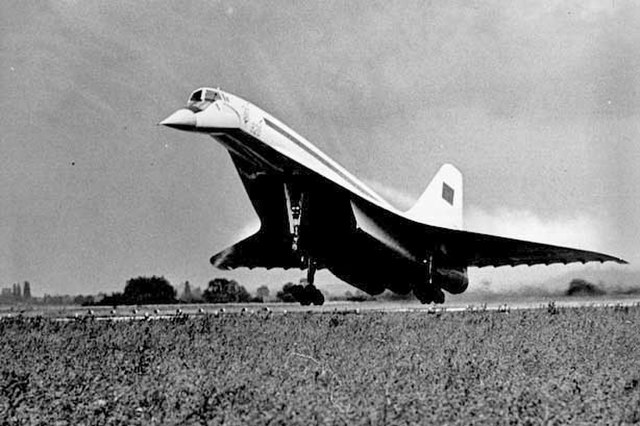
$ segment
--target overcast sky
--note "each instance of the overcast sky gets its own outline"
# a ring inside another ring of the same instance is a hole
[[[184,104],[191,90],[201,86],[219,86],[273,113],[400,207],[409,205],[423,190],[443,161],[460,167],[465,179],[465,219],[470,229],[602,251],[640,264],[640,7],[633,1],[395,2],[348,1],[297,2],[195,1],[46,1],[4,0],[0,12],[0,143],[1,148],[0,287],[28,279],[35,293],[91,293],[121,290],[128,278],[144,274],[164,275],[176,285],[185,280],[201,286],[216,276],[236,277],[243,283],[267,282],[275,289],[286,274],[243,271],[234,275],[213,270],[207,259],[231,243],[257,221],[226,151],[209,138],[158,127],[156,123]],[[496,279],[503,269],[488,269],[483,274]],[[337,280],[322,273],[319,284]],[[527,275],[527,268],[512,268],[518,276]]]

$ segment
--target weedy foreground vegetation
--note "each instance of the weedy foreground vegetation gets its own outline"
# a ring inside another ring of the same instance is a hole
[[[443,424],[512,424],[541,423],[622,424],[640,423],[640,307],[558,309],[551,305],[547,310],[501,312],[423,313],[348,313],[230,314],[131,322],[81,320],[63,323],[40,318],[0,320],[0,423],[5,424],[382,424],[422,423]]]

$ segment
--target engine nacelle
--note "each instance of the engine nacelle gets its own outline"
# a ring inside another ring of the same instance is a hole
[[[459,294],[464,292],[468,287],[469,281],[466,267],[437,267],[433,279],[434,284],[452,294]]]

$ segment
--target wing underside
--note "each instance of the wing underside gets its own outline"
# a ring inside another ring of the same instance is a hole
[[[600,262],[611,261],[622,263],[627,263],[619,258],[595,252],[503,237],[479,233],[425,225],[387,211],[364,200],[353,203],[354,210],[360,212],[360,217],[366,217],[370,223],[375,223],[377,228],[383,229],[395,241],[399,242],[404,250],[410,252],[416,257],[424,258],[426,253],[435,251],[443,254],[452,262],[460,266],[484,267],[488,266],[523,265],[587,262],[595,261]]]
[[[437,230],[438,236],[455,248],[457,259],[467,266],[483,267],[488,266],[506,266],[545,264],[546,265],[558,263],[566,264],[577,262],[583,263],[595,261],[599,262],[612,261],[620,263],[626,263],[621,259],[611,256],[595,252],[534,242],[483,234],[464,231]]]
[[[259,232],[243,240],[213,256],[210,260],[213,266],[225,270],[235,269],[240,267],[255,268],[264,268],[268,269],[277,268],[282,268],[286,269],[302,267],[300,260],[291,250],[291,246],[275,235],[270,235],[259,231]]]
[[[300,260],[291,249],[292,240],[290,234],[286,203],[282,178],[277,174],[264,173],[260,168],[230,151],[230,155],[260,222],[260,230],[253,235],[227,248],[210,258],[211,264],[220,269],[233,269],[242,267],[253,268],[299,268],[301,264]]]

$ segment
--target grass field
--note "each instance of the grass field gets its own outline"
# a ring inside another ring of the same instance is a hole
[[[5,424],[316,424],[400,424],[404,423],[463,424],[509,424],[546,423],[619,424],[640,422],[640,307],[558,309],[501,312],[389,313],[269,313],[209,315],[145,321],[95,321],[88,318],[66,322],[37,318],[0,320],[0,423]]]

